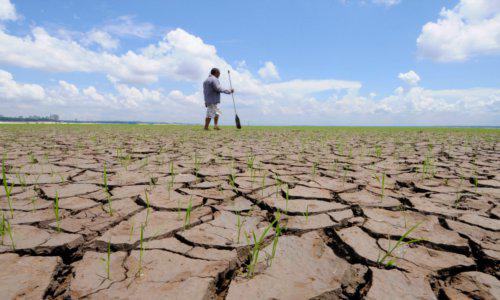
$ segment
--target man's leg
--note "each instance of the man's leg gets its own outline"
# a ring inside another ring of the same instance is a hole
[[[205,121],[205,125],[204,130],[209,130],[209,125],[211,121],[211,118],[206,117]],[[214,120],[216,124],[216,117]]]
[[[218,122],[219,116],[217,113],[214,118],[214,129],[219,130],[220,128],[218,126]]]

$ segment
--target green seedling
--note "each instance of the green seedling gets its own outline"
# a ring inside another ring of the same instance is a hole
[[[111,217],[113,214],[112,206],[112,202],[111,195],[109,191],[108,180],[107,167],[106,162],[104,162],[103,171],[103,178],[104,192],[105,192],[108,204],[108,208],[109,210],[108,212]]]
[[[2,213],[2,218],[0,224],[0,230],[1,242],[0,244],[3,245],[4,241],[4,237],[7,231],[7,221],[3,212]]]
[[[143,264],[144,246],[144,228],[145,228],[144,224],[141,224],[140,231],[140,245],[139,262],[139,266],[137,274],[139,277],[143,275],[142,268]]]
[[[251,186],[253,189],[253,185],[255,181],[255,170],[253,167],[250,172],[251,176]]]
[[[241,243],[240,242],[241,229],[243,224],[243,222],[241,220],[240,216],[240,212],[237,212],[237,225],[236,223],[238,233],[237,234],[237,244]]]
[[[132,237],[134,233],[134,221],[132,220],[131,226],[129,234],[129,241],[133,240],[132,239]]]
[[[234,174],[230,174],[229,177],[229,182],[234,191],[237,191],[235,183],[236,177]]]
[[[16,177],[19,183],[23,188],[25,190],[27,186],[25,176],[20,174],[19,172],[16,172]]]
[[[309,212],[309,206],[307,203],[306,207],[306,211],[307,212],[303,213],[303,215],[305,218],[306,222],[308,222]]]
[[[266,174],[265,170],[263,176],[262,174],[261,188],[262,192],[262,196],[264,196],[264,192],[265,182]]]
[[[106,259],[102,258],[101,259],[105,264],[106,279],[110,280],[111,279],[110,274],[110,267],[111,253],[111,249],[110,240],[108,241],[107,250],[107,257]]]
[[[380,158],[382,154],[382,147],[380,145],[376,145],[375,148],[375,153],[377,158]]]
[[[281,185],[282,183],[278,174],[276,174],[275,177],[275,182],[276,190],[276,194],[275,192],[276,197],[276,199],[279,193],[279,189],[280,191]]]
[[[9,207],[11,218],[13,218],[13,208],[12,203],[11,194],[13,187],[13,185],[9,186],[7,182],[6,174],[6,170],[5,155],[4,155],[2,163],[2,179],[5,192]]]
[[[195,150],[194,158],[194,162],[195,176],[198,177],[198,175],[200,168],[201,160],[198,158],[197,153]]]
[[[171,177],[170,184],[170,188],[172,188],[173,187],[175,178],[174,167],[173,161],[171,161],[170,164],[169,168],[169,172]]]
[[[253,170],[255,157],[252,153],[247,159],[247,167],[251,170]]]
[[[278,210],[276,213],[275,220],[277,220],[276,225],[276,233],[273,239],[272,252],[270,260],[270,265],[272,265],[272,262],[275,256],[278,242],[280,235],[281,237],[282,227],[280,226],[281,214]]]
[[[381,199],[383,199],[385,195],[385,180],[386,176],[385,173],[382,173],[382,176],[380,177],[377,175],[375,175],[375,177],[380,184],[381,186]]]
[[[34,164],[38,163],[38,161],[34,155],[34,153],[32,152],[29,153],[29,158],[30,164]]]
[[[417,243],[424,240],[425,239],[414,239],[404,242],[404,239],[413,231],[423,223],[423,221],[418,223],[411,228],[402,236],[400,238],[391,248],[391,245],[388,246],[388,250],[382,257],[379,252],[379,256],[377,260],[377,264],[381,265],[385,265],[389,267],[395,265],[395,261],[394,258],[393,253],[395,250],[405,245],[407,245]],[[394,259],[391,259],[386,263],[385,261],[389,258],[393,258]]]
[[[60,223],[60,219],[59,202],[59,198],[57,190],[56,192],[55,199],[53,204],[53,208],[56,220],[56,230],[57,232],[61,232]]]
[[[276,218],[263,232],[261,236],[257,239],[256,235],[254,230],[252,230],[252,234],[254,242],[254,246],[253,247],[249,264],[247,267],[247,275],[249,278],[253,277],[256,264],[257,264],[260,251],[260,247],[264,239],[268,232],[274,225],[277,221]]]
[[[184,222],[184,229],[185,229],[190,226],[190,218],[192,207],[192,197],[191,195],[188,206],[186,210]]]
[[[314,162],[312,168],[312,176],[315,177],[316,175],[319,164],[318,162]]]
[[[146,213],[145,226],[147,226],[150,212],[150,203],[149,196],[147,190],[144,191],[145,196],[146,206]]]
[[[13,251],[16,251],[15,244],[13,236],[13,231],[10,222],[7,220],[5,220],[6,224],[6,230],[9,235],[9,237],[11,241],[11,246]]]

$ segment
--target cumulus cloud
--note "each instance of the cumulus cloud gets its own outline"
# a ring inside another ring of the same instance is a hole
[[[500,89],[477,88],[473,89],[439,90],[431,90],[420,87],[412,87],[407,90],[398,87],[391,95],[378,99],[372,94],[365,96],[359,94],[361,83],[345,81],[299,81],[260,85],[260,93],[237,94],[240,117],[258,124],[290,124],[290,116],[294,117],[293,124],[318,125],[346,124],[371,125],[379,124],[456,125],[498,125],[498,116],[500,112]],[[42,87],[38,85],[16,82],[10,73],[0,70],[0,97],[11,101],[0,101],[0,108],[4,113],[19,114],[20,106],[26,114],[43,112],[56,113],[68,119],[74,118],[92,120],[102,119],[133,120],[149,120],[192,123],[203,117],[203,100],[200,88],[189,95],[178,90],[164,91],[160,89],[141,88],[121,83],[113,83],[113,92],[102,92],[92,86],[80,87],[65,81],[59,81],[57,86]],[[222,111],[232,111],[231,103],[222,99]],[[317,96],[324,91],[330,91],[330,96]],[[35,103],[31,109],[29,105]]]
[[[145,22],[136,22],[134,16],[125,15],[117,18],[106,23],[102,28],[103,31],[119,36],[123,37],[128,36],[139,38],[148,38],[152,36],[155,28],[153,24]]]
[[[43,100],[45,96],[45,92],[44,88],[39,85],[35,84],[25,84],[17,83],[14,79],[11,73],[7,72],[3,70],[0,70],[0,98],[10,100]]]
[[[0,21],[3,20],[9,20],[14,21],[18,19],[18,15],[17,15],[15,6],[9,1],[11,0],[0,0]]]
[[[268,61],[266,62],[265,62],[264,66],[259,69],[258,73],[261,78],[265,80],[279,80],[280,78],[278,71],[276,67],[273,62],[269,61]]]
[[[373,3],[388,6],[392,6],[400,3],[402,1],[400,0],[372,0]]]
[[[404,73],[399,73],[398,78],[402,80],[406,83],[411,86],[416,86],[420,80],[420,76],[415,72],[412,70],[408,71],[410,72]]]
[[[500,0],[461,0],[454,8],[450,9],[442,8],[439,19],[435,22],[430,22],[424,25],[421,33],[417,40],[418,53],[420,57],[443,62],[464,61],[472,57],[480,55],[496,54],[500,54]]]
[[[104,31],[94,29],[94,30],[91,31],[87,33],[83,40],[84,44],[88,45],[95,44],[99,45],[102,49],[107,50],[112,50],[117,48],[119,44],[119,41],[111,36],[110,34]]]
[[[172,30],[159,42],[137,51],[128,51],[122,55],[115,55],[107,53],[93,51],[73,40],[67,39],[61,39],[51,35],[41,27],[34,27],[30,36],[20,37],[11,35],[0,28],[0,62],[21,67],[37,69],[46,71],[100,73],[112,76],[117,79],[127,82],[142,83],[156,83],[159,79],[197,81],[201,80],[212,66],[216,65],[222,68],[228,69],[229,65],[217,55],[215,47],[204,43],[202,39],[188,33],[181,29]]]

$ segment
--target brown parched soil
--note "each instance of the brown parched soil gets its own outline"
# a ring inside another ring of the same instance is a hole
[[[260,127],[205,132],[194,126],[113,125],[0,125],[0,149],[3,155],[3,173],[0,194],[0,299],[9,299],[427,299],[500,299],[500,220],[500,129]]]

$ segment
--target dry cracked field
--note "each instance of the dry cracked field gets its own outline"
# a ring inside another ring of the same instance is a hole
[[[225,128],[219,132],[204,132],[196,126],[2,125],[0,147],[4,157],[1,191],[0,299],[80,299],[361,299],[500,299],[499,265],[500,255],[500,130],[469,129],[365,128],[245,128],[241,131]]]

